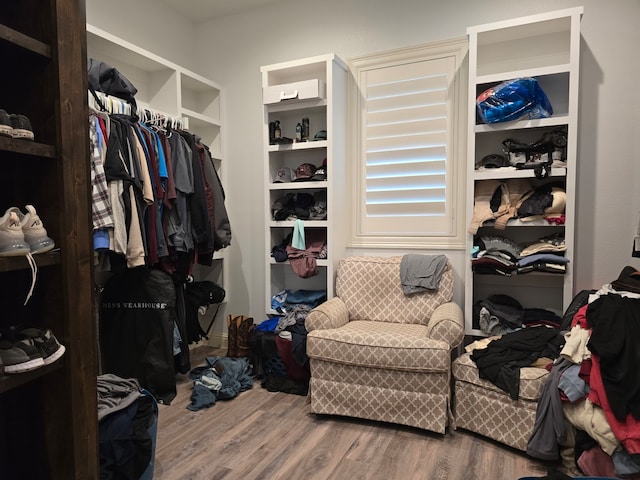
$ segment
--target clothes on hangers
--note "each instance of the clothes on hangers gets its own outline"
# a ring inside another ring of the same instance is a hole
[[[171,273],[177,269],[188,275],[194,262],[211,265],[214,252],[228,246],[231,240],[231,229],[225,205],[225,195],[208,147],[202,144],[201,139],[188,131],[173,129],[182,125],[178,120],[165,116],[152,114],[150,110],[140,110],[141,118],[121,114],[91,111],[89,119],[89,132],[91,144],[92,217],[97,251],[125,256],[129,268],[142,265],[159,266]]]

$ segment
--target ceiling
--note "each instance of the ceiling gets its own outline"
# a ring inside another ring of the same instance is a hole
[[[283,0],[158,0],[162,3],[179,14],[195,23],[199,23],[243,12],[259,7],[280,2]]]

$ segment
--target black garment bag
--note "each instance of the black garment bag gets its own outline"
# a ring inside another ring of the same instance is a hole
[[[99,320],[100,345],[102,357],[102,373],[112,373],[124,378],[136,378],[142,387],[147,389],[160,403],[169,404],[176,395],[175,371],[173,349],[176,296],[174,282],[170,275],[158,270],[143,266],[131,269],[127,269],[115,274],[107,281],[101,296]]]

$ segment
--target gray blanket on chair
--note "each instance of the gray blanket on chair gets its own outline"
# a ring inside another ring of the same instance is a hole
[[[407,254],[402,257],[400,265],[400,279],[404,295],[410,295],[420,292],[437,290],[440,282],[441,277],[447,265],[447,257],[444,255],[433,255]]]

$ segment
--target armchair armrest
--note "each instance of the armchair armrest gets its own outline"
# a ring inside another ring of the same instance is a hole
[[[349,322],[349,316],[347,308],[343,301],[338,297],[334,297],[319,305],[310,311],[307,316],[305,322],[305,327],[308,332],[318,329],[329,329],[338,328]]]
[[[446,342],[452,349],[456,347],[462,343],[464,336],[464,324],[463,313],[460,307],[455,302],[447,302],[437,307],[434,311],[429,321],[428,328],[430,338]]]

